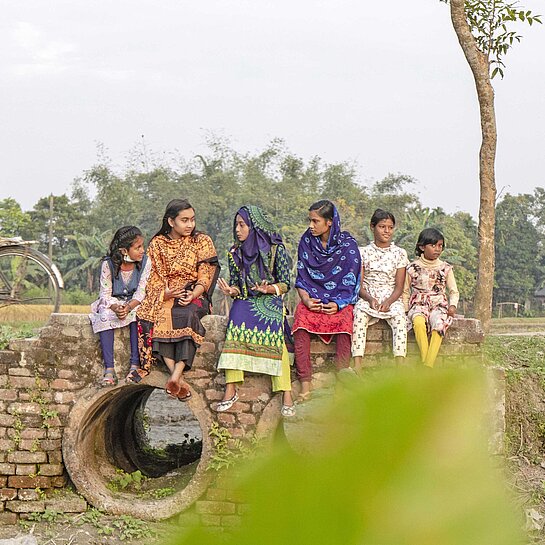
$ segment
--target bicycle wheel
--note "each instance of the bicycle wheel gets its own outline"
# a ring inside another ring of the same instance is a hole
[[[46,256],[40,252],[26,246],[8,246],[0,248],[0,312],[5,312],[4,307],[11,305],[25,306],[14,319],[29,320],[37,320],[48,316],[52,312],[58,312],[61,301],[61,290],[63,283],[59,272]]]

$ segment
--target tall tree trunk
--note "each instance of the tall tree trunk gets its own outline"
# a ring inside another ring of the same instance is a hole
[[[497,136],[494,102],[494,92],[490,79],[489,64],[486,55],[479,50],[476,41],[471,33],[466,17],[464,6],[464,0],[450,0],[452,23],[460,44],[474,77],[480,110],[482,141],[479,158],[480,201],[478,234],[479,246],[479,256],[475,305],[475,315],[481,322],[485,331],[488,331],[491,316],[495,261],[495,248],[494,244],[496,187],[495,182],[495,163]]]

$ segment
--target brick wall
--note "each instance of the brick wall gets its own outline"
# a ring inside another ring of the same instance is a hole
[[[69,481],[63,457],[62,441],[65,428],[78,407],[95,401],[106,393],[98,387],[102,366],[97,337],[92,333],[86,315],[54,314],[36,339],[18,340],[11,343],[9,350],[0,351],[0,524],[11,524],[27,513],[52,509],[61,512],[85,511],[86,503],[80,496],[57,497],[52,491],[66,488]],[[269,377],[249,376],[240,391],[240,400],[227,412],[217,415],[211,408],[223,396],[224,376],[216,372],[215,365],[223,344],[226,318],[212,315],[204,320],[207,331],[206,339],[196,356],[193,370],[186,375],[195,395],[190,404],[204,430],[215,419],[235,437],[244,437],[257,431],[262,435],[270,434],[279,423],[280,398],[272,396]],[[179,498],[170,498],[164,501],[165,510],[161,510],[161,500],[144,508],[150,518],[160,518],[193,507],[182,515],[182,521],[197,519],[208,525],[237,525],[245,507],[222,480],[212,482],[204,469],[196,472],[204,484],[193,486],[194,493],[190,500],[181,493]],[[477,320],[456,319],[441,349],[438,366],[457,357],[457,362],[468,363],[480,357],[480,345],[483,337]],[[366,363],[372,365],[384,364],[391,352],[391,332],[387,325],[379,323],[369,328]],[[331,377],[333,348],[313,339],[311,347],[316,381],[326,381]],[[128,333],[120,330],[115,342],[117,376],[124,377],[128,366]],[[162,387],[167,375],[153,373],[148,382],[150,387]],[[97,506],[116,512],[115,498]],[[414,339],[409,337],[409,354],[416,354]],[[127,502],[138,513],[142,513],[142,504]],[[84,490],[78,490],[95,504],[94,495]],[[131,513],[129,505],[117,511]],[[99,482],[100,494],[104,494],[104,485]],[[133,386],[118,385],[119,391]],[[78,485],[78,477],[74,474],[73,481]],[[210,455],[209,444],[204,454]]]

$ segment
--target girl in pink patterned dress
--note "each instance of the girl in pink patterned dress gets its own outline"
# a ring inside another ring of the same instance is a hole
[[[416,253],[419,257],[407,267],[407,275],[403,299],[408,310],[408,319],[415,332],[415,337],[420,350],[422,362],[428,367],[433,367],[446,331],[453,321],[459,298],[459,294],[451,265],[439,259],[444,247],[444,235],[435,228],[427,228],[420,233],[416,246]],[[428,343],[428,331],[432,332]],[[448,300],[446,293],[448,289]]]

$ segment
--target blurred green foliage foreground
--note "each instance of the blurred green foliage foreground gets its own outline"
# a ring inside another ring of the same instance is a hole
[[[370,545],[514,545],[523,542],[519,530],[521,524],[508,500],[501,466],[487,454],[487,433],[483,423],[486,406],[485,377],[475,373],[436,370],[376,375],[339,395],[323,419],[327,432],[327,441],[320,437],[313,453],[300,454],[286,443],[275,447],[272,453],[256,461],[246,462],[235,483],[251,507],[241,526],[223,534],[211,534],[204,528],[194,528],[179,539],[178,544],[206,544],[229,543],[240,545],[319,544]]]

